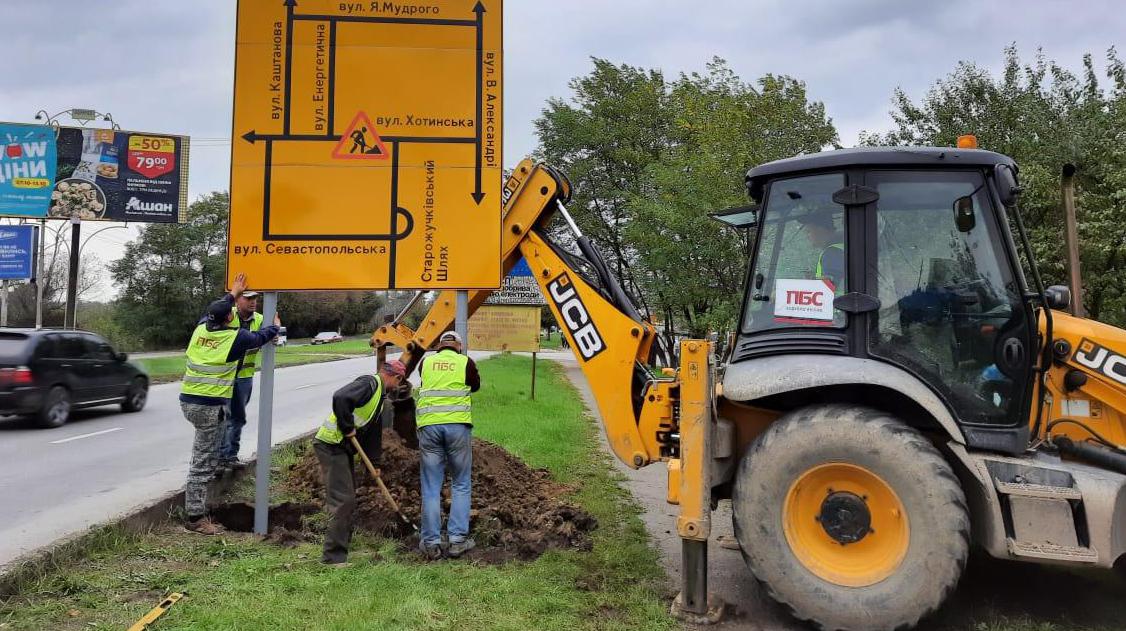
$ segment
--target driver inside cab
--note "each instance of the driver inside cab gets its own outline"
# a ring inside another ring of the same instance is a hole
[[[815,255],[813,271],[813,278],[827,280],[836,292],[844,289],[845,269],[844,242],[843,233],[835,228],[832,212],[815,212],[796,218],[802,227]]]

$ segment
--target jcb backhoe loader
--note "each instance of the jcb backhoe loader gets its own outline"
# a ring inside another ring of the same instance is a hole
[[[962,573],[972,542],[994,557],[1030,562],[1111,568],[1126,554],[1126,331],[1064,314],[1070,298],[1067,287],[1043,287],[1017,209],[1017,166],[1006,156],[977,149],[877,148],[832,151],[769,163],[750,170],[745,181],[754,204],[716,217],[753,230],[754,246],[738,328],[721,362],[709,341],[683,341],[675,371],[648,368],[658,336],[566,213],[571,187],[561,173],[524,161],[505,184],[503,234],[504,271],[526,257],[597,398],[610,447],[631,468],[662,462],[668,467],[668,502],[679,505],[677,529],[683,541],[684,585],[673,611],[696,622],[714,619],[719,606],[707,596],[707,545],[716,501],[731,497],[737,538],[749,568],[770,594],[799,617],[827,629],[871,630],[910,627],[943,603]],[[454,291],[439,294],[416,332],[397,321],[375,331],[372,342],[380,351],[397,344],[410,366],[454,323]],[[582,256],[571,255],[547,240],[547,223],[558,212],[569,225]],[[471,313],[489,292],[472,292]]]

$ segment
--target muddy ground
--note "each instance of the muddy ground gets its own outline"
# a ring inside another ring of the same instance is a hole
[[[470,556],[485,563],[501,563],[516,559],[531,560],[551,549],[591,549],[590,532],[597,527],[595,518],[565,499],[571,489],[554,481],[545,469],[534,469],[496,445],[474,438],[473,453],[471,535],[478,546]],[[311,449],[303,449],[296,463],[289,467],[282,483],[283,491],[289,496],[313,498],[307,503],[286,503],[273,507],[270,514],[271,539],[282,544],[303,540],[320,540],[322,520],[308,518],[323,510],[324,492],[319,464]],[[381,471],[383,481],[409,521],[418,526],[420,518],[419,453],[406,445],[396,433],[388,430],[384,432]],[[402,541],[410,549],[417,545],[417,533],[395,514],[361,463],[357,461],[354,471],[357,490],[356,526],[359,531]],[[253,509],[249,504],[235,503],[213,508],[212,516],[232,530],[251,531],[253,524]],[[448,511],[450,502],[448,480],[443,492],[443,516]]]

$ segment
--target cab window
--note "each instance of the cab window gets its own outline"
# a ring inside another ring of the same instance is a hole
[[[1027,365],[1013,360],[1012,345],[1020,345],[1027,358],[1027,329],[1018,281],[1009,265],[982,174],[972,172],[888,171],[870,173],[866,181],[880,193],[877,205],[877,284],[880,309],[873,321],[868,343],[872,354],[909,369],[941,392],[965,422],[992,424],[1014,424],[1020,421],[1019,396],[1027,379]]]
[[[846,315],[833,309],[833,298],[847,292],[847,244],[845,236],[844,207],[832,201],[832,194],[845,185],[844,173],[831,173],[773,181],[769,186],[761,222],[756,255],[751,274],[743,329],[746,333],[793,326],[842,327],[846,324]]]

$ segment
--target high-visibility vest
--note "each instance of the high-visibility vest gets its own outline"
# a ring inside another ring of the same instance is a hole
[[[232,397],[238,361],[228,361],[228,356],[233,346],[238,333],[238,329],[228,328],[211,331],[204,324],[200,324],[194,331],[186,351],[187,360],[185,373],[182,382],[181,392],[190,395],[228,399]]]
[[[466,374],[469,358],[450,349],[445,349],[424,359],[422,363],[421,378],[422,382],[416,409],[416,426],[421,427],[432,425],[457,423],[472,424],[470,389],[466,383]]]
[[[255,349],[247,351],[244,355],[242,366],[238,373],[238,378],[252,378],[256,372],[257,360],[260,349]],[[262,314],[255,312],[252,316],[250,321],[248,330],[252,332],[260,330],[264,318]],[[236,306],[232,310],[234,314],[234,322],[241,322]]]
[[[834,243],[823,249],[819,256],[814,274],[815,279],[821,279],[825,277],[823,266],[823,260],[825,255],[828,251],[833,249],[840,250],[843,256],[844,248],[844,243]],[[833,279],[839,284],[844,279]]]
[[[382,404],[383,394],[383,386],[382,381],[378,376],[374,376],[376,384],[376,390],[372,397],[363,405],[355,409],[353,413],[355,424],[357,430],[368,424],[377,416]],[[316,433],[315,438],[323,442],[331,444],[339,444],[343,442],[344,437],[337,424],[337,417],[331,412]]]

